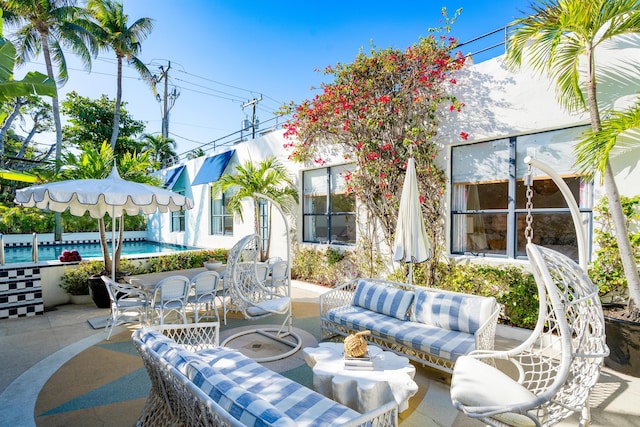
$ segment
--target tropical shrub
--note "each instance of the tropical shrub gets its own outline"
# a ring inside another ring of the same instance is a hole
[[[179,252],[152,258],[149,261],[146,273],[160,272],[186,269],[202,267],[204,262],[213,259],[226,263],[228,255],[228,249],[217,248],[217,249]]]
[[[0,204],[0,233],[7,234],[52,233],[54,228],[54,213],[35,208],[9,207]],[[98,221],[86,215],[81,217],[74,216],[65,211],[62,215],[63,230],[68,233],[75,232],[93,232],[98,231]],[[146,217],[141,214],[136,216],[125,216],[124,227],[125,231],[139,231],[146,230]],[[106,228],[110,229],[111,225],[111,218],[105,217]]]
[[[66,267],[62,278],[62,282],[59,286],[71,295],[89,295],[89,286],[88,281],[89,277],[101,273],[103,269],[103,262],[98,260],[99,261],[93,261],[83,262],[75,266]]]
[[[589,274],[592,281],[598,286],[600,296],[603,302],[627,303],[628,287],[619,253],[617,241],[614,234],[612,220],[607,199],[603,198],[594,209],[596,226],[594,228],[594,243],[596,247],[593,260],[590,265]],[[636,262],[640,265],[640,195],[632,198],[621,196],[620,198],[627,221],[627,226],[629,230],[629,238],[635,251]]]

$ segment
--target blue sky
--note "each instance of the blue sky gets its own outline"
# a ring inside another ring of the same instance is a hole
[[[453,27],[451,35],[465,41],[502,27],[528,11],[529,0],[449,1],[329,1],[307,2],[286,0],[277,2],[246,0],[122,0],[130,23],[141,17],[154,18],[154,30],[143,45],[140,57],[156,73],[171,60],[169,83],[181,92],[170,114],[170,134],[178,143],[179,154],[239,130],[241,121],[252,113],[250,108],[242,109],[242,103],[262,95],[263,100],[258,103],[257,114],[261,122],[269,120],[282,103],[312,98],[317,93],[310,88],[319,86],[325,76],[314,71],[339,62],[351,62],[362,47],[367,52],[371,43],[380,48],[392,47],[404,49],[428,34],[428,27],[439,26],[441,8],[446,6],[450,14],[462,7],[462,13]],[[94,99],[105,93],[114,99],[116,66],[113,54],[105,51],[93,64],[92,73],[86,73],[69,53],[70,80],[61,90],[61,98],[72,89]],[[161,115],[160,105],[132,68],[125,67],[123,100],[135,118],[147,122],[147,133],[160,133]],[[44,69],[40,58],[36,64],[27,65],[28,69]],[[39,137],[43,143],[54,141],[50,134]],[[472,46],[461,49],[465,54],[478,48]],[[497,48],[491,56],[502,53],[504,48]],[[501,39],[499,35],[485,44],[491,44]]]

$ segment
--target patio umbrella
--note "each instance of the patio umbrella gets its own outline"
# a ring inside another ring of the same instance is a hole
[[[192,200],[176,193],[158,187],[125,180],[120,177],[115,165],[109,176],[104,179],[69,180],[31,186],[16,191],[15,202],[26,207],[36,207],[62,213],[68,209],[73,216],[81,216],[88,212],[92,218],[103,218],[107,213],[112,219],[112,255],[114,255],[116,250],[116,241],[115,218],[121,218],[124,213],[130,215],[151,214],[157,211],[166,212],[193,208]],[[115,280],[115,259],[112,257],[112,274]]]
[[[419,199],[415,162],[414,158],[409,158],[401,197],[395,236],[393,261],[409,263],[409,270],[408,283],[412,284],[413,280],[413,264],[423,262],[427,260],[431,257],[431,244],[427,235]]]

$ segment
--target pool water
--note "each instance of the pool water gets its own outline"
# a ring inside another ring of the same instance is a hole
[[[83,259],[96,258],[102,258],[102,251],[99,243],[66,244],[65,243],[57,245],[38,245],[38,261],[46,261],[57,260],[64,250],[72,251],[77,250]],[[139,254],[158,253],[168,253],[188,250],[199,249],[194,247],[148,241],[123,241],[122,254],[123,256]],[[5,264],[31,262],[32,258],[32,250],[31,246],[23,246],[21,247],[5,247]],[[110,254],[111,252],[111,243],[108,244]]]

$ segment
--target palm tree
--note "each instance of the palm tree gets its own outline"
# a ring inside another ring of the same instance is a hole
[[[597,135],[603,130],[597,95],[596,60],[596,48],[603,43],[619,36],[640,32],[640,4],[635,0],[556,0],[552,1],[541,1],[539,5],[532,5],[533,15],[514,21],[515,27],[508,41],[506,58],[509,65],[519,67],[526,52],[533,69],[542,74],[546,74],[555,81],[559,102],[571,112],[589,111],[592,131]],[[591,166],[598,164],[598,168],[603,174],[604,187],[609,202],[621,259],[628,284],[632,306],[640,304],[640,280],[627,228],[627,224],[614,175],[609,160],[609,151],[597,149],[599,141],[582,154],[582,165]],[[581,63],[586,64],[586,81],[581,81]],[[596,155],[604,156],[594,161]]]
[[[15,35],[15,42],[19,63],[26,62],[42,53],[44,58],[48,77],[62,85],[68,80],[67,66],[63,50],[63,46],[70,49],[79,56],[85,68],[89,69],[91,64],[91,56],[96,53],[96,46],[92,37],[84,28],[84,9],[75,6],[75,0],[0,0],[0,7],[5,13],[5,21],[14,26],[19,27]],[[57,89],[51,100],[56,136],[56,170],[59,170],[62,153],[62,129]],[[56,213],[55,240],[61,240],[62,229],[60,215]],[[53,66],[54,62],[57,67],[57,80],[55,76]]]
[[[229,197],[228,207],[233,214],[238,214],[241,220],[243,219],[242,200],[246,198],[251,198],[253,202],[255,233],[260,235],[260,220],[259,199],[253,194],[260,193],[272,199],[288,214],[293,214],[298,198],[298,194],[293,182],[285,166],[280,163],[275,157],[268,157],[256,165],[252,162],[236,166],[236,175],[224,174],[212,187],[214,196],[232,190],[233,194]],[[267,238],[266,248],[261,248],[261,261],[269,258],[269,250],[271,238],[270,232]],[[271,210],[269,216],[269,230],[271,230]]]
[[[176,151],[177,145],[175,141],[171,138],[166,138],[160,135],[144,134],[142,140],[145,151],[149,153],[150,159],[153,162],[165,166],[168,164],[168,160],[176,157],[177,155]]]
[[[149,83],[155,92],[155,80],[153,75],[142,61],[137,57],[141,50],[141,42],[149,35],[153,28],[153,21],[149,18],[140,18],[128,27],[128,17],[124,12],[122,3],[109,0],[89,0],[86,7],[98,23],[89,29],[95,36],[102,49],[111,49],[115,53],[117,61],[117,83],[116,102],[114,110],[114,116],[113,129],[110,141],[111,148],[115,151],[116,142],[118,137],[120,120],[120,106],[122,99],[122,64],[124,57],[136,69],[143,79]]]
[[[204,150],[201,148],[197,148],[192,150],[187,153],[186,158],[189,160],[204,156],[205,154]]]
[[[71,152],[66,153],[64,157],[66,168],[60,172],[58,179],[104,179],[109,175],[114,163],[114,154],[109,144],[105,141],[98,151],[92,143],[82,144],[78,154]],[[147,153],[138,154],[126,152],[119,161],[118,170],[120,175],[123,179],[153,185],[159,185],[159,179],[147,174],[147,169],[151,166]],[[112,264],[107,241],[105,219],[99,218],[98,223],[105,270],[110,275]],[[122,244],[124,233],[124,228],[121,223],[116,253],[114,254],[116,271],[119,271]]]

